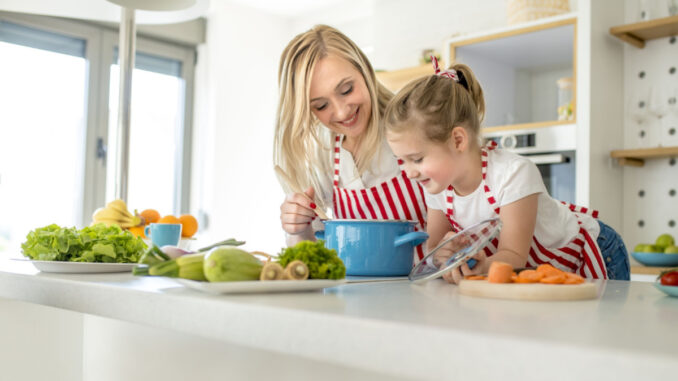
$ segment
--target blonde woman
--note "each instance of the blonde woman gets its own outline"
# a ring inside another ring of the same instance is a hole
[[[426,207],[422,188],[414,181],[407,178],[385,140],[382,118],[386,105],[394,95],[377,81],[372,67],[364,53],[347,37],[336,29],[321,24],[293,38],[283,51],[279,67],[279,80],[280,94],[274,144],[274,163],[288,175],[279,179],[287,195],[281,206],[281,225],[288,236],[287,244],[292,245],[301,240],[315,240],[313,231],[323,228],[314,211],[316,206],[324,210],[331,210],[334,218],[383,220],[387,219],[414,220],[418,222],[416,230],[424,231],[426,218]],[[423,257],[421,245],[416,248],[418,259]],[[294,188],[304,190],[305,194],[293,192]]]

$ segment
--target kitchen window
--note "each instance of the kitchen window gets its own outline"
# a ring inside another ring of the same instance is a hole
[[[128,205],[132,208],[146,209],[151,208],[158,210],[162,214],[169,214],[176,210],[181,210],[181,196],[188,193],[188,181],[182,181],[184,158],[184,150],[190,148],[183,142],[190,141],[190,134],[184,133],[186,80],[182,77],[183,59],[169,58],[141,52],[135,55],[135,68],[132,75],[133,79],[131,102],[130,144]],[[119,71],[117,49],[115,49],[113,63],[110,67],[109,96],[108,114],[110,127],[117,124],[119,93]],[[114,170],[109,170],[107,174],[106,200],[114,199]],[[109,142],[115,138],[114,129],[109,127]]]
[[[40,30],[0,20],[0,175],[0,248],[4,245],[16,248],[20,241],[35,224],[44,225],[55,223],[72,226],[79,222],[83,189],[84,132],[86,127],[87,63],[85,56],[85,40]]]
[[[118,82],[117,48],[118,38],[115,28],[80,21],[0,12],[0,250],[16,255],[29,230],[53,223],[80,228],[91,223],[92,212],[113,198],[112,186],[113,158],[107,151],[114,151],[111,139],[117,124]],[[155,208],[163,214],[188,212],[190,184],[191,111],[195,47],[138,36],[133,79],[130,138],[129,208],[136,209]]]

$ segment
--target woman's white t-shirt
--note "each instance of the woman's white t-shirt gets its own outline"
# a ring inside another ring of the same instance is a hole
[[[369,168],[360,175],[352,154],[341,146],[340,151],[340,166],[339,187],[349,189],[363,189],[373,187],[390,180],[399,175],[401,170],[396,159],[387,143],[384,139],[378,152],[372,159]],[[324,182],[321,191],[316,193],[321,196],[330,210],[333,203],[333,186],[332,177],[328,177]],[[314,230],[320,230],[324,229],[324,225],[318,219],[314,219],[312,226]]]
[[[400,169],[397,161],[385,139],[383,139],[379,152],[373,156],[369,168],[360,175],[352,154],[341,146],[340,150],[340,169],[339,187],[349,189],[362,189],[374,187],[399,175]],[[322,191],[326,205],[332,205],[333,186],[331,182],[326,184]]]
[[[562,248],[575,237],[579,230],[577,215],[582,222],[582,227],[588,231],[592,239],[597,239],[601,228],[598,223],[591,215],[579,214],[575,215],[568,207],[549,195],[537,166],[527,158],[502,149],[488,150],[488,160],[487,173],[485,182],[500,207],[507,205],[533,194],[538,193],[538,204],[537,217],[534,236],[543,245],[548,248]],[[495,217],[494,207],[490,206],[482,182],[479,187],[469,195],[461,196],[453,193],[454,220],[463,227],[467,227],[482,220]],[[428,208],[441,210],[444,214],[447,209],[445,191],[438,194],[431,194],[425,191],[425,197]]]

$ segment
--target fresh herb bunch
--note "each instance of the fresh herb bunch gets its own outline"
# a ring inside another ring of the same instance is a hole
[[[278,260],[281,266],[285,267],[291,262],[295,260],[299,260],[305,263],[309,267],[309,279],[341,279],[345,277],[345,267],[343,262],[338,256],[335,250],[325,248],[323,239],[315,242],[309,241],[302,241],[291,247],[284,248],[279,256]]]
[[[147,247],[142,239],[116,225],[108,226],[101,224],[92,225],[79,230],[74,227],[68,228],[52,224],[29,232],[25,242],[21,245],[24,256],[28,257],[33,260],[57,261],[118,263],[131,263],[138,262],[140,256]]]

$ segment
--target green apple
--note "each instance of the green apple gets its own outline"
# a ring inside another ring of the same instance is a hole
[[[664,251],[665,254],[678,254],[678,246],[672,245],[667,247],[666,247]]]
[[[667,247],[676,245],[673,236],[669,234],[661,234],[656,240],[655,245],[661,247],[663,252],[663,250]]]
[[[639,243],[641,244],[637,244],[634,249],[634,252],[646,252],[646,247],[651,245],[643,243]]]
[[[664,250],[660,247],[656,245],[650,244],[642,244],[635,247],[637,252],[658,253],[662,253]]]
[[[660,253],[664,251],[663,249],[655,245],[651,244],[638,244],[634,249],[635,252],[642,252],[655,253],[659,252]]]
[[[657,245],[648,245],[647,250],[647,252],[656,253],[663,253],[664,249],[661,247]]]

